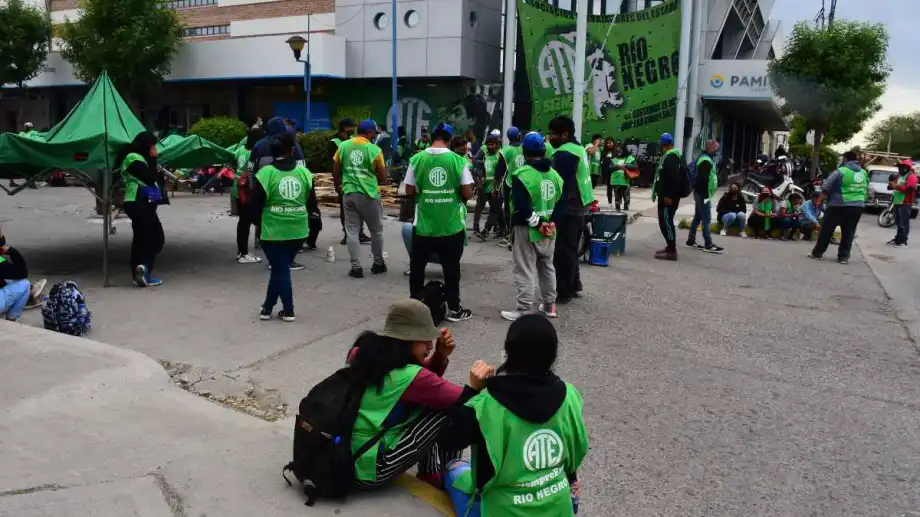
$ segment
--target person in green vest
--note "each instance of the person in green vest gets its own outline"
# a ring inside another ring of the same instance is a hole
[[[501,135],[498,133],[487,136],[481,161],[474,162],[474,175],[478,187],[477,200],[475,205],[473,222],[474,234],[483,241],[487,240],[492,229],[500,230],[503,219],[501,215],[500,200],[494,189],[494,179],[500,157],[499,150],[501,143]],[[483,230],[480,225],[482,213],[488,202],[489,208],[489,214]]]
[[[249,130],[244,146],[239,147],[236,152],[236,171],[231,195],[234,201],[238,215],[237,234],[237,243],[238,249],[237,260],[238,264],[247,264],[260,263],[263,258],[250,254],[249,249],[250,228],[259,219],[257,215],[252,213],[248,206],[248,202],[251,196],[253,181],[251,171],[249,171],[249,163],[252,149],[258,141],[264,137],[264,131],[258,128]],[[257,236],[259,232],[258,226],[256,232]]]
[[[776,218],[778,214],[778,207],[773,195],[772,190],[768,187],[764,187],[754,202],[752,208],[752,213],[747,223],[750,227],[755,238],[761,238],[772,239],[771,232],[773,228],[773,222]]]
[[[535,284],[539,286],[540,302],[538,309],[549,317],[556,317],[556,276],[553,258],[555,243],[555,209],[563,191],[563,180],[551,166],[551,161],[545,157],[545,145],[542,135],[536,132],[530,132],[523,138],[522,149],[525,159],[525,165],[513,172],[511,198],[512,212],[511,223],[514,234],[514,243],[512,251],[513,278],[517,293],[515,310],[500,312],[503,319],[514,321],[533,309]]]
[[[36,139],[38,132],[34,130],[34,126],[32,122],[25,122],[23,126],[23,131],[17,134],[19,136],[32,139]]]
[[[897,229],[895,237],[886,244],[898,247],[906,247],[910,228],[910,219],[918,185],[918,177],[913,171],[913,162],[909,159],[904,159],[897,165],[898,174],[894,181],[889,181],[889,189],[893,191],[892,196],[892,201]]]
[[[509,127],[505,133],[509,143],[501,148],[493,182],[493,191],[499,194],[501,199],[501,210],[503,219],[506,223],[502,229],[508,233],[503,235],[498,245],[502,247],[510,246],[510,227],[506,224],[510,219],[510,172],[523,165],[524,159],[520,148],[522,136],[520,130],[516,127]]]
[[[345,213],[347,244],[351,265],[349,276],[361,279],[364,275],[360,255],[360,240],[359,235],[362,223],[366,224],[371,234],[371,242],[373,261],[371,272],[375,274],[383,274],[388,270],[383,257],[383,214],[382,203],[379,192],[379,185],[386,181],[387,171],[381,148],[372,143],[377,130],[377,123],[369,118],[358,125],[356,136],[342,143],[334,156],[333,177],[337,192],[342,196]]]
[[[595,201],[589,168],[589,161],[586,151],[576,139],[574,123],[570,117],[555,117],[549,124],[550,141],[555,148],[552,158],[552,167],[563,179],[562,197],[559,201],[562,210],[556,220],[556,246],[554,252],[554,263],[557,281],[557,304],[569,304],[583,289],[580,277],[579,254],[580,241],[585,232],[589,206]]]
[[[329,171],[333,169],[335,160],[335,156],[341,144],[351,138],[356,126],[352,119],[346,118],[339,121],[337,132],[329,142],[327,146],[327,155],[329,159]],[[339,245],[347,245],[347,236],[345,222],[344,197],[339,194],[338,199],[340,210],[340,219],[343,236]],[[359,240],[360,244],[367,244],[371,242],[370,238],[364,231],[365,224],[362,222],[359,234]]]
[[[722,253],[725,249],[713,243],[711,233],[712,199],[716,192],[718,185],[718,173],[714,158],[717,155],[720,143],[711,139],[706,141],[703,151],[695,163],[696,179],[693,189],[693,195],[695,203],[695,214],[690,226],[686,247],[716,254]],[[705,245],[696,244],[696,232],[701,225]]]
[[[655,173],[651,190],[651,198],[653,202],[657,202],[657,208],[659,227],[666,243],[665,247],[655,253],[655,259],[677,261],[676,236],[676,229],[674,223],[674,219],[686,179],[682,167],[683,158],[680,151],[674,148],[674,137],[668,133],[663,133],[659,140],[662,152]]]
[[[355,454],[372,439],[383,432],[378,441],[355,460],[355,479],[358,490],[368,490],[385,486],[417,464],[417,478],[441,488],[441,475],[450,461],[460,457],[462,448],[444,448],[439,437],[448,424],[447,411],[472,399],[484,386],[487,378],[494,374],[494,368],[482,361],[476,361],[470,371],[468,385],[459,386],[443,378],[455,345],[453,336],[448,329],[434,327],[430,309],[419,300],[398,301],[390,306],[381,332],[364,331],[356,340],[348,355],[348,366],[358,371],[357,377],[367,381],[352,432],[351,447]]]
[[[124,184],[124,213],[131,219],[133,234],[130,257],[130,264],[135,284],[140,287],[157,286],[161,285],[162,281],[152,276],[156,257],[162,251],[165,240],[163,228],[157,214],[157,206],[169,203],[165,193],[165,179],[157,167],[156,137],[147,130],[138,134],[131,143],[120,150],[115,161],[120,164],[120,170]]]
[[[261,216],[261,243],[271,271],[265,298],[260,313],[260,320],[271,320],[273,309],[280,297],[283,309],[277,314],[281,320],[287,322],[295,321],[291,275],[291,266],[304,240],[309,235],[309,223],[308,214],[317,206],[312,174],[304,165],[297,162],[295,155],[295,138],[293,134],[286,132],[276,137],[271,146],[272,163],[261,167],[256,174],[252,202],[252,210]]]
[[[780,209],[776,219],[777,224],[780,234],[779,239],[782,241],[793,239],[794,233],[802,228],[804,214],[803,209],[804,200],[802,195],[798,193],[791,193],[787,199],[779,204]]]
[[[454,322],[470,319],[473,312],[461,306],[460,291],[460,262],[466,242],[466,203],[473,195],[473,180],[467,159],[453,152],[449,147],[453,132],[452,127],[442,122],[434,128],[432,146],[412,158],[405,180],[407,196],[416,197],[416,216],[410,258],[410,296],[416,299],[421,295],[425,281],[425,268],[430,260],[431,254],[437,254],[440,260],[444,277],[444,292],[448,308],[446,319]]]
[[[415,142],[413,151],[413,155],[425,150],[431,145],[431,138],[429,129],[427,126],[423,126],[420,131],[420,138]]]
[[[590,171],[592,188],[596,187],[600,182],[601,178],[601,160],[603,152],[603,136],[600,134],[594,134],[591,138],[591,143],[585,146],[590,165]]]
[[[455,407],[441,436],[441,444],[447,451],[471,446],[471,463],[460,459],[451,463],[445,476],[445,486],[458,516],[509,517],[573,517],[580,499],[579,470],[588,453],[589,441],[583,411],[583,397],[575,386],[560,379],[552,370],[558,355],[558,336],[552,324],[544,315],[531,313],[523,316],[511,324],[504,342],[505,360],[494,376],[486,379],[485,389],[462,405]]]
[[[830,174],[822,185],[822,191],[827,197],[827,207],[815,246],[808,257],[821,260],[838,225],[841,229],[841,236],[838,250],[837,263],[848,264],[852,246],[859,220],[863,212],[868,194],[868,174],[862,167],[855,152],[849,151],[843,154],[843,162],[840,167]]]

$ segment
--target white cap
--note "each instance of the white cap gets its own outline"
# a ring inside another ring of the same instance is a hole
[[[496,136],[501,137],[501,131],[497,129],[493,129],[490,133],[490,136]]]
[[[24,126],[28,128],[30,128],[34,127],[33,123],[31,122],[25,122]]]

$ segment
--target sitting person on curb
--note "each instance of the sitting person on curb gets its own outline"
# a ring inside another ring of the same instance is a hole
[[[813,238],[813,233],[820,224],[820,221],[823,216],[823,204],[822,193],[819,191],[814,191],[811,196],[810,200],[802,204],[801,214],[802,218],[800,230],[804,240],[811,241]]]
[[[32,284],[27,280],[28,272],[26,262],[18,250],[6,244],[6,238],[0,234],[0,314],[5,313],[7,321],[18,321],[23,311],[28,308],[34,308],[41,304],[41,294],[46,283],[44,279]]]
[[[746,220],[746,202],[740,192],[742,186],[738,183],[732,183],[729,188],[728,192],[722,195],[717,205],[717,219],[723,225],[719,235],[726,236],[728,229],[734,226],[738,227],[743,238],[748,237],[744,231]]]
[[[764,187],[753,205],[753,213],[749,219],[748,223],[752,230],[755,238],[763,238],[772,239],[771,232],[773,228],[772,224],[777,214],[777,204],[774,199],[772,192],[768,187]]]
[[[356,485],[360,489],[373,489],[389,483],[417,464],[419,478],[438,487],[442,486],[440,480],[448,462],[460,457],[462,449],[446,447],[439,437],[449,424],[446,412],[456,405],[464,404],[484,388],[486,379],[494,374],[494,368],[478,360],[470,370],[469,385],[461,387],[442,378],[455,345],[454,338],[448,330],[435,328],[428,306],[416,300],[404,300],[390,306],[382,332],[365,332],[358,337],[348,357],[349,366],[359,370],[367,385],[353,429],[352,448],[354,453],[384,429],[383,438],[355,460]]]
[[[780,240],[789,240],[793,238],[795,232],[801,229],[803,214],[802,216],[803,199],[801,195],[793,192],[785,202],[781,203],[780,211],[777,217],[778,227],[780,231]]]
[[[552,324],[544,315],[531,313],[521,317],[511,324],[504,342],[506,359],[495,375],[485,381],[486,389],[467,402],[454,408],[440,437],[444,450],[460,450],[471,445],[472,464],[457,460],[449,466],[445,478],[445,485],[457,514],[469,517],[523,515],[563,517],[575,515],[580,490],[577,472],[588,452],[588,439],[583,416],[583,399],[576,388],[560,379],[553,371],[558,351],[558,337]]]

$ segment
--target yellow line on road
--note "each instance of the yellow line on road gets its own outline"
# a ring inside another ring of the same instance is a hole
[[[450,499],[446,493],[423,481],[409,474],[404,474],[396,480],[395,484],[407,490],[415,497],[430,505],[446,517],[456,517]]]

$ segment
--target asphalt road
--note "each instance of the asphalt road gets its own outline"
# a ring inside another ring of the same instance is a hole
[[[563,344],[556,372],[582,390],[592,449],[580,474],[584,482],[581,511],[588,516],[685,515],[754,516],[893,516],[920,512],[920,359],[909,332],[918,306],[913,250],[890,250],[879,244],[891,236],[868,221],[859,228],[858,245],[848,266],[807,260],[808,244],[719,238],[727,253],[720,256],[682,249],[677,264],[651,260],[652,252],[662,246],[655,219],[644,217],[629,227],[627,253],[608,268],[584,267],[585,298],[561,308],[557,326]],[[327,217],[319,247],[335,246],[337,261],[325,263],[321,254],[302,256],[308,269],[294,274],[297,323],[258,322],[257,313],[268,274],[263,266],[235,264],[235,220],[225,217],[227,197],[180,197],[161,211],[167,242],[157,270],[166,283],[158,289],[131,288],[127,262],[131,225],[120,221],[112,246],[114,288],[100,288],[101,226],[87,222],[93,199],[77,188],[28,191],[13,198],[0,198],[0,222],[11,243],[25,253],[34,276],[76,280],[86,289],[94,318],[94,339],[139,351],[154,358],[210,367],[253,379],[294,405],[313,384],[341,364],[348,345],[360,330],[378,327],[389,303],[408,294],[407,279],[400,274],[408,262],[394,221],[385,226],[390,274],[357,280],[346,277],[348,263],[336,217]],[[514,303],[509,253],[492,244],[471,242],[463,258],[462,300],[474,311],[474,320],[451,325],[459,343],[447,376],[461,382],[475,358],[498,362],[507,325],[498,315]],[[40,316],[30,312],[24,321],[38,325]]]

